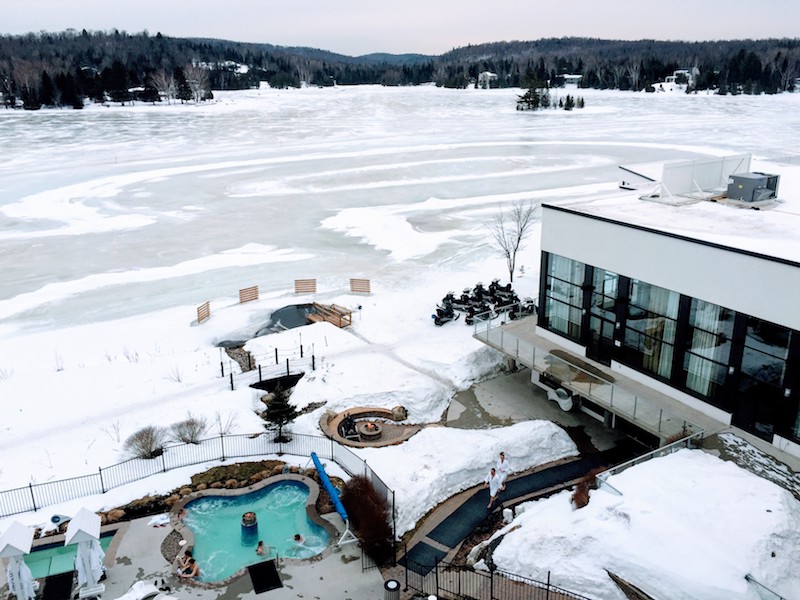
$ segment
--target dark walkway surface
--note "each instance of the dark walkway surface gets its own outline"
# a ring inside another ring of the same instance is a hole
[[[443,548],[454,549],[465,539],[492,513],[503,505],[513,505],[539,492],[574,482],[594,469],[605,468],[625,461],[641,453],[641,447],[631,442],[625,441],[606,451],[589,454],[576,460],[510,479],[506,483],[506,490],[498,494],[497,503],[493,509],[487,509],[488,491],[478,488],[432,530],[425,536],[442,547],[438,548],[421,540],[412,546],[405,556],[400,559],[400,564],[424,576],[441,560],[448,554]]]

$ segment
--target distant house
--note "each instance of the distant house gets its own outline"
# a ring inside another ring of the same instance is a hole
[[[564,74],[562,75],[564,82],[565,86],[572,86],[577,87],[582,79],[582,75],[578,74]]]
[[[675,70],[671,76],[667,76],[664,83],[671,86],[680,85],[692,87],[696,78],[700,73],[698,67],[694,67],[690,68],[684,68]]]
[[[479,73],[477,86],[482,89],[489,89],[491,86],[491,82],[496,81],[498,78],[497,74],[487,71],[483,71],[485,72]]]

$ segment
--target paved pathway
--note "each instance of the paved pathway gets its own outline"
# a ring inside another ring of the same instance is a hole
[[[506,490],[498,495],[499,504],[493,509],[487,509],[488,493],[479,486],[471,489],[449,501],[450,506],[440,508],[447,515],[439,518],[435,524],[422,529],[407,545],[407,552],[400,558],[400,564],[423,576],[427,575],[439,561],[452,557],[466,538],[490,515],[497,510],[515,505],[549,491],[570,487],[593,469],[604,468],[622,462],[634,456],[638,448],[629,443],[622,443],[610,449],[594,453],[510,478],[506,484]]]

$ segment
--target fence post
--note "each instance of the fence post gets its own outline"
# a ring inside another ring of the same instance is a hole
[[[300,346],[300,357],[302,358],[304,357],[304,353],[302,343]]]
[[[164,456],[165,454],[165,450],[162,446],[161,450],[162,468],[162,472],[166,473],[167,469]]]
[[[106,491],[104,484],[102,473],[102,467],[100,467],[98,468],[99,472],[99,475],[101,486],[102,493],[105,493]]]
[[[224,436],[221,432],[220,434],[221,454],[222,455],[220,460],[222,461],[226,461],[225,455],[224,440]]]
[[[279,361],[278,352],[278,350],[276,346],[275,349],[275,364],[277,365]]]
[[[550,571],[548,571],[547,574],[546,594],[546,600],[549,600],[550,596]]]
[[[248,370],[252,370],[253,369],[252,360],[252,356],[248,351],[247,355],[248,359]]]
[[[405,572],[405,586],[404,591],[407,591],[409,589],[408,580],[408,559],[406,559]],[[407,558],[408,552],[408,547],[406,542],[405,544],[403,544],[404,549],[403,553]]]
[[[224,363],[221,359],[220,363],[221,373],[221,377],[223,377],[225,376],[224,369]]]
[[[29,483],[29,488],[31,496],[33,508],[34,511],[37,511],[38,509],[36,505],[35,497],[34,495],[32,483]]]
[[[439,570],[438,566],[440,561],[437,557],[435,560],[434,569],[435,581],[436,595],[438,596],[440,595],[439,582]]]
[[[232,392],[235,388],[234,387],[234,379],[233,372],[231,372],[230,375],[230,386]]]
[[[289,376],[290,374],[290,360],[288,357],[286,360],[286,375]]]
[[[315,356],[316,355],[312,354],[312,370],[315,370]]]
[[[260,383],[262,380],[262,368],[260,364],[258,365],[259,381]]]

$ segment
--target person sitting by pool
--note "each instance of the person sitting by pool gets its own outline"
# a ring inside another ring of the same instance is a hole
[[[190,558],[186,567],[182,569],[179,576],[185,579],[192,579],[196,577],[199,577],[200,573],[199,566],[196,562],[194,558]]]
[[[189,560],[193,558],[192,551],[187,549],[183,556],[178,557],[178,573],[180,574],[189,564]]]
[[[259,539],[256,550],[256,554],[261,556],[265,555],[265,551],[264,542],[260,540]]]
[[[242,520],[242,524],[246,526],[250,526],[254,525],[257,521],[256,513],[251,511],[243,513]]]

